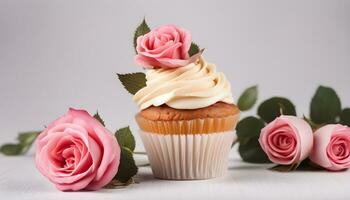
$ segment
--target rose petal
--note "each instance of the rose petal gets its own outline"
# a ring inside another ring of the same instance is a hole
[[[314,146],[312,152],[309,157],[311,161],[322,166],[326,168],[331,168],[332,166],[328,158],[326,150],[331,138],[332,133],[336,126],[337,125],[329,125],[322,127],[315,132],[314,135]]]
[[[306,158],[309,154],[312,148],[313,140],[312,130],[310,126],[303,120],[294,116],[290,116],[282,115],[271,122],[261,130],[261,133],[259,138],[259,142],[262,148],[272,162],[285,165],[292,164],[300,162]],[[289,148],[282,148],[278,141],[280,137],[286,138],[292,142],[287,147]]]
[[[140,65],[147,68],[167,68],[182,67],[190,63],[195,61],[199,58],[200,54],[193,56],[189,59],[188,50],[190,49],[192,37],[190,32],[188,30],[178,27],[174,25],[166,25],[153,30],[146,34],[137,38],[137,42],[136,49],[138,53],[135,57],[136,64]]]
[[[74,183],[70,184],[61,184],[59,183],[55,184],[56,188],[62,191],[78,191],[86,188],[94,178],[94,174],[90,174],[89,176],[86,176],[82,179]]]
[[[315,136],[315,143],[320,145],[315,145],[313,152],[310,158],[313,162],[329,170],[333,171],[337,171],[349,168],[350,166],[350,158],[349,154],[350,148],[350,128],[339,124],[334,125],[327,125],[323,127],[316,131]],[[335,155],[338,153],[333,151],[333,147],[341,147],[343,152],[341,155]]]
[[[36,165],[39,171],[46,177],[55,184],[58,189],[63,190],[79,190],[83,189],[96,190],[106,185],[115,175],[118,169],[120,157],[120,148],[114,136],[95,119],[85,111],[81,110],[70,109],[67,114],[50,124],[38,137],[36,141]]]
[[[171,58],[172,60],[173,52],[175,51],[183,45],[180,43],[175,43],[171,41],[165,45],[160,47],[156,47],[155,49],[149,51],[139,52],[139,55],[142,55],[147,57],[159,59],[157,58]]]
[[[300,133],[296,135],[297,137],[297,141],[296,139],[297,144],[296,148],[302,148],[301,149],[300,154],[298,160],[303,160],[309,156],[312,150],[313,144],[313,132],[309,124],[302,119],[294,116],[290,116],[284,115],[280,117],[294,129],[295,133]]]
[[[104,147],[102,156],[99,167],[98,167],[96,176],[91,183],[92,187],[88,187],[91,188],[98,189],[98,186],[104,185],[111,181],[117,172],[119,164],[120,156],[120,148],[114,136],[108,132],[104,132],[107,130],[95,119],[88,116],[91,116],[86,112],[77,111],[72,113],[72,115],[89,123],[92,128],[94,129],[89,132],[91,138],[95,141],[100,143],[100,145]],[[109,167],[111,163],[115,163],[113,166]]]
[[[156,59],[144,56],[139,54],[135,56],[135,62],[136,64],[144,67],[147,68],[152,69],[156,67],[154,66],[159,66],[161,65]]]
[[[165,69],[169,68],[173,68],[182,67],[194,62],[197,61],[203,52],[203,50],[201,50],[201,51],[191,57],[187,60],[176,59],[164,58],[158,58],[157,61],[161,64],[162,68],[166,68]]]

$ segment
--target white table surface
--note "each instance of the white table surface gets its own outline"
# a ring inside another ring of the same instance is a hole
[[[210,180],[192,181],[170,181],[153,179],[150,167],[141,167],[136,178],[137,183],[121,189],[104,189],[99,191],[89,192],[63,192],[56,190],[54,186],[37,171],[34,164],[34,156],[30,155],[15,157],[7,157],[0,154],[0,199],[22,200],[27,199],[46,200],[55,199],[64,200],[62,199],[96,200],[101,199],[105,200],[150,199],[155,200],[160,199],[165,200],[174,199],[178,200],[183,199],[241,199],[277,199],[281,200],[288,199],[350,199],[350,171],[340,172],[335,173],[319,171],[320,172],[299,172],[285,173],[275,172],[265,169],[272,165],[258,165],[245,163],[240,160],[235,150],[231,151],[228,174],[224,177]],[[138,163],[143,163],[147,162],[144,157],[136,157]]]

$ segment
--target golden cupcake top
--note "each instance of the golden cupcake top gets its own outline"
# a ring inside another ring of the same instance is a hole
[[[148,120],[157,121],[167,121],[190,120],[196,119],[215,118],[223,118],[231,116],[237,116],[240,112],[238,107],[232,104],[228,104],[223,102],[218,102],[213,105],[198,109],[191,109],[193,110],[185,109],[175,109],[170,107],[166,105],[158,106],[152,106],[147,109],[143,110],[138,114],[142,117]]]

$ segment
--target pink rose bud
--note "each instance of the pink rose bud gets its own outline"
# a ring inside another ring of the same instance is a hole
[[[279,164],[286,165],[299,163],[303,160],[308,157],[312,149],[313,143],[313,135],[312,130],[308,123],[298,117],[282,115],[271,122],[265,127],[261,131],[259,141],[262,148],[272,162]]]
[[[70,109],[66,115],[51,123],[38,137],[36,141],[36,156],[35,160],[37,168],[42,174],[55,184],[58,189],[64,191],[71,190],[75,191],[84,189],[87,190],[96,190],[101,188],[110,182],[117,173],[120,160],[120,148],[115,137],[98,121],[85,111],[81,110]]]
[[[172,68],[181,67],[196,61],[199,58],[200,54],[199,52],[191,57],[189,57],[188,51],[190,48],[192,42],[192,38],[191,34],[188,30],[178,27],[174,25],[166,25],[153,30],[146,34],[137,38],[137,44],[136,49],[138,53],[135,57],[135,62],[139,65],[146,68]]]
[[[321,166],[326,169],[333,171],[336,171],[346,169],[350,167],[350,128],[339,124],[329,124],[331,125],[326,125],[319,129],[314,133],[314,146],[312,152],[310,156],[310,160],[316,164]]]

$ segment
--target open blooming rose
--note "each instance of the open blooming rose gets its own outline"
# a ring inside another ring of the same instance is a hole
[[[323,127],[317,130],[314,135],[314,146],[312,152],[310,156],[310,160],[316,164],[321,166],[329,170],[336,171],[345,169],[350,168],[350,128],[339,124],[331,124]]]
[[[294,116],[289,116],[283,115],[270,122],[267,126],[262,129],[259,140],[261,146],[271,161],[275,163],[285,165],[294,164],[300,162],[309,156],[312,149],[313,143],[313,135],[312,130],[308,123],[301,119]]]
[[[137,38],[137,44],[136,49],[138,53],[135,57],[135,62],[139,65],[146,68],[172,68],[181,67],[196,61],[199,58],[200,54],[199,52],[191,57],[189,57],[188,51],[191,45],[192,39],[191,33],[187,30],[173,25],[166,25],[153,30],[146,34]]]
[[[36,141],[36,165],[39,171],[52,182],[54,183],[59,190],[71,190],[75,191],[84,189],[89,190],[96,190],[101,188],[110,182],[117,173],[120,160],[120,148],[115,138],[103,125],[84,110],[80,110],[70,109],[66,115],[51,123],[38,137]]]

